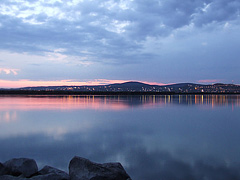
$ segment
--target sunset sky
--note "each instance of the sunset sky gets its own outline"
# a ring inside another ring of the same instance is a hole
[[[188,82],[209,84],[219,82],[240,84],[240,0],[234,0],[105,0],[0,0],[0,88],[47,85],[65,85],[104,84],[128,81],[138,81],[161,84]]]

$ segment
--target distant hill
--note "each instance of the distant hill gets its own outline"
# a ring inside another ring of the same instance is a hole
[[[110,84],[112,86],[120,86],[124,87],[125,85],[125,87],[129,86],[134,87],[147,86],[151,86],[151,85],[140,82],[129,81],[129,82],[120,83]]]
[[[112,84],[106,85],[84,86],[52,86],[32,87],[28,87],[17,89],[20,90],[43,91],[61,91],[92,92],[162,92],[167,93],[165,92],[184,93],[240,93],[240,87],[239,85],[229,84],[224,84],[220,83],[211,85],[207,85],[190,83],[180,83],[168,85],[161,86],[157,85],[151,85],[140,82],[129,81],[131,82],[119,83]]]

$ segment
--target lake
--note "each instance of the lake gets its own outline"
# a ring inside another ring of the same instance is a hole
[[[39,168],[48,165],[67,171],[69,161],[75,156],[81,156],[100,163],[117,161],[121,163],[133,180],[231,180],[240,179],[240,95],[166,95],[161,96],[0,96],[0,163],[15,157],[24,157],[36,159]]]

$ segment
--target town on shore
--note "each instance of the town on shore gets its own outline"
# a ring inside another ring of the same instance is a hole
[[[106,85],[84,86],[49,86],[27,87],[11,89],[0,89],[0,94],[40,94],[213,94],[217,93],[224,94],[240,94],[240,85],[230,84],[224,84],[220,83],[208,85],[201,84],[187,83],[182,83],[166,85],[152,85],[144,83],[130,81],[132,82],[119,83]]]

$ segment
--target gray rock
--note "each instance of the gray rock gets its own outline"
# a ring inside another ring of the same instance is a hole
[[[31,178],[28,178],[28,180],[69,180],[67,179],[62,179],[62,177],[59,177],[59,175],[51,173],[52,174],[41,175],[35,176]]]
[[[69,175],[65,172],[55,168],[49,166],[45,166],[44,168],[37,173],[34,177],[30,178],[32,180],[69,180]]]
[[[24,158],[17,158],[19,159],[14,158],[16,159],[12,159],[4,163],[4,166],[9,170],[8,174],[10,175],[17,176],[25,177],[29,177],[36,173],[37,173],[38,169],[37,165],[35,161],[36,160]]]
[[[17,177],[9,175],[2,175],[1,177],[0,175],[0,180],[28,180],[25,178]]]
[[[69,171],[70,179],[73,180],[131,180],[131,179],[124,169],[120,163],[110,163],[100,164],[92,162],[89,160],[84,158],[78,157],[74,157],[70,162],[69,167]]]

